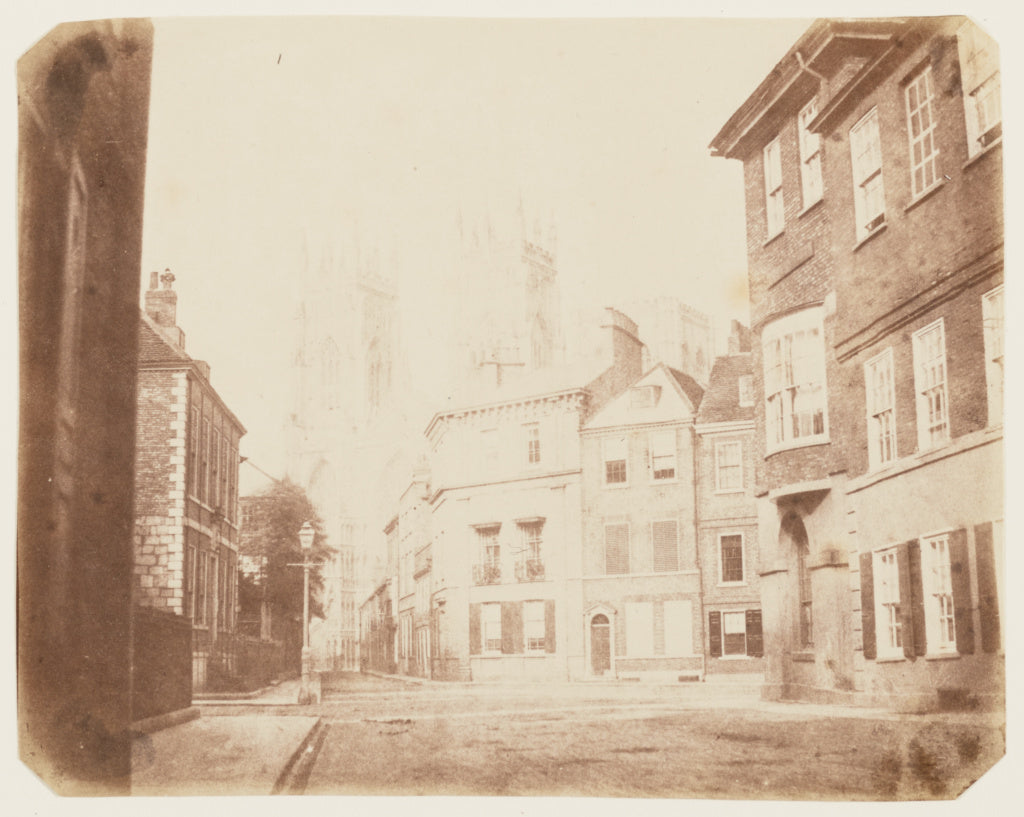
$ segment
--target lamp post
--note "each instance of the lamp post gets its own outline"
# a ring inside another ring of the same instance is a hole
[[[311,566],[309,559],[315,536],[315,530],[307,520],[298,533],[304,560],[301,564],[304,572],[303,617],[303,644],[301,652],[301,685],[298,703],[303,704],[311,703],[313,698],[310,688],[310,662],[311,664],[309,633],[309,570]]]

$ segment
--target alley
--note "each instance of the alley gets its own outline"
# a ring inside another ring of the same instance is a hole
[[[320,706],[293,709],[321,716],[320,727],[293,773],[288,793],[366,795],[552,795],[641,797],[874,800],[954,798],[1003,754],[1001,719],[978,715],[895,716],[881,711],[760,702],[756,690],[744,683],[666,686],[557,684],[540,686],[415,684],[348,674],[333,683]],[[204,707],[204,717],[230,714],[235,706]]]

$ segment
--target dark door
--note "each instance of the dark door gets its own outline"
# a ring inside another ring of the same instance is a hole
[[[606,616],[599,614],[592,619],[590,627],[591,643],[591,666],[593,674],[602,674],[611,669],[610,656],[610,625]]]

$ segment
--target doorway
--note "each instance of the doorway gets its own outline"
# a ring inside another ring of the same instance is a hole
[[[591,620],[590,627],[591,671],[593,675],[603,675],[611,669],[611,637],[609,620],[605,614],[597,614]]]

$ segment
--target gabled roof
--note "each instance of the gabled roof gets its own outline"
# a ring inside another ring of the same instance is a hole
[[[739,381],[742,376],[752,375],[752,357],[749,353],[716,357],[709,379],[709,384],[697,414],[697,424],[704,424],[741,421],[754,421],[754,406],[740,406],[739,393]]]
[[[139,348],[138,359],[140,365],[155,363],[180,362],[186,364],[192,362],[192,358],[163,334],[157,325],[144,311],[140,310],[139,339]]]
[[[694,419],[703,394],[701,387],[688,375],[671,368],[660,362],[613,399],[582,427],[586,430],[674,422],[690,421]],[[633,403],[632,390],[653,385],[661,390],[654,404],[649,406],[638,406]]]

